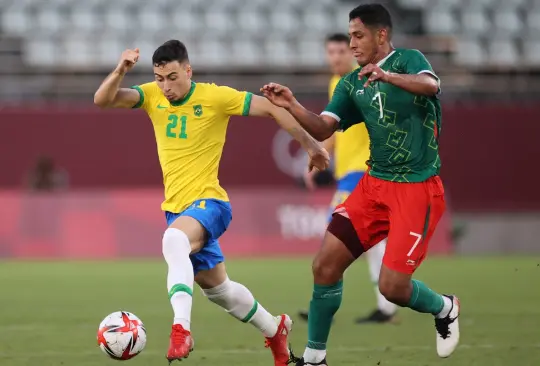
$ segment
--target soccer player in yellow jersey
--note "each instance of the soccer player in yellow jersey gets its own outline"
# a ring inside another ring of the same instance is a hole
[[[330,213],[349,196],[367,170],[367,161],[369,157],[369,137],[364,123],[360,123],[351,127],[345,132],[336,132],[328,139],[324,141],[324,147],[334,156],[334,175],[337,182],[337,188],[330,207]],[[378,286],[379,276],[386,245],[386,239],[366,252],[371,281],[374,283],[377,300],[377,309],[373,310],[368,316],[357,318],[356,323],[384,323],[393,321],[397,306],[386,299],[380,292]],[[340,79],[358,66],[349,46],[349,37],[345,34],[338,33],[328,36],[325,43],[326,59],[333,75],[329,84],[329,98],[331,99],[335,88]],[[314,177],[317,171],[313,170],[305,175],[306,186],[311,189],[315,188]],[[299,314],[302,319],[306,320],[308,316],[307,311],[302,310]]]
[[[325,150],[303,130],[287,111],[272,104],[265,98],[224,86],[192,82],[192,71],[186,48],[180,41],[171,40],[157,48],[152,58],[155,81],[130,88],[119,88],[123,78],[139,59],[139,49],[124,51],[117,67],[103,82],[95,94],[94,103],[103,108],[141,108],[149,115],[154,128],[159,159],[163,172],[165,199],[162,205],[168,225],[163,237],[162,250],[168,266],[167,288],[174,315],[174,319],[167,358],[170,362],[188,357],[194,344],[190,329],[193,283],[197,282],[208,299],[242,322],[250,323],[260,330],[266,338],[266,346],[272,350],[275,366],[285,366],[289,358],[287,337],[293,323],[288,315],[273,316],[258,303],[246,287],[229,279],[225,268],[224,259],[218,240],[231,222],[232,213],[227,194],[219,184],[218,169],[230,116],[235,115],[272,117],[297,140],[310,155],[310,164],[319,169],[326,169],[330,160]]]

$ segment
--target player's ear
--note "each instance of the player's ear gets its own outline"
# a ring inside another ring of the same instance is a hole
[[[187,62],[184,66],[184,68],[188,77],[188,78],[192,78],[192,75],[193,73],[191,65],[188,63]]]
[[[383,28],[378,31],[378,39],[379,45],[383,45],[388,39],[389,34],[387,29]]]

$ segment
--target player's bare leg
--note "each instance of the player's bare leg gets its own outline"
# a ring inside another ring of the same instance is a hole
[[[288,337],[292,327],[292,321],[289,316],[284,314],[275,317],[271,314],[261,305],[257,301],[249,290],[241,284],[233,281],[228,278],[224,262],[209,270],[201,271],[196,275],[195,280],[202,289],[206,297],[211,301],[221,307],[228,313],[242,322],[251,324],[259,330],[266,339],[265,346],[271,349],[274,359],[274,366],[285,366],[289,360]]]
[[[168,266],[167,286],[170,300],[174,315],[174,319],[170,337],[170,343],[167,358],[170,362],[188,357],[194,346],[194,342],[190,330],[194,272],[192,263],[189,256],[202,248],[207,239],[205,230],[197,220],[188,216],[182,216],[172,223],[165,233],[163,239],[163,254]]]
[[[308,342],[302,358],[294,360],[298,366],[305,365],[326,365],[326,346],[333,318],[341,304],[342,298],[343,283],[342,279],[345,271],[364,250],[360,247],[355,247],[353,253],[342,240],[359,244],[356,234],[348,218],[335,214],[325,235],[322,246],[314,259],[312,268],[314,279],[314,285],[312,299],[310,303],[308,322]],[[340,232],[339,239],[336,234]]]
[[[396,321],[395,315],[397,311],[397,306],[386,299],[379,290],[378,282],[386,246],[386,239],[385,239],[367,251],[366,256],[371,281],[373,282],[377,301],[377,308],[372,311],[369,315],[356,319],[356,323],[360,324],[369,323],[381,324],[384,323],[392,323]]]
[[[415,311],[422,313],[432,313],[435,317],[435,325],[437,333],[437,352],[440,357],[447,357],[451,355],[456,348],[459,342],[459,325],[458,320],[460,309],[459,301],[457,297],[448,295],[441,295],[433,291],[420,281],[412,279],[412,275],[396,271],[389,268],[383,264],[381,271],[379,282],[379,288],[382,294],[390,301],[400,306],[407,307]]]

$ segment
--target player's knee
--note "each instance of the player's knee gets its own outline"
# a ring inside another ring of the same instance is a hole
[[[323,285],[328,284],[333,284],[337,282],[342,278],[343,274],[336,266],[332,264],[331,260],[322,256],[316,256],[312,264],[312,270],[314,278],[314,282]]]
[[[178,229],[172,228],[168,228],[165,232],[163,236],[162,245],[162,251],[165,258],[167,260],[172,257],[187,255],[191,254],[191,246],[188,238],[186,234],[182,231]]]
[[[379,290],[382,295],[389,301],[395,304],[400,305],[406,305],[410,298],[410,292],[408,286],[404,284],[397,282],[385,280],[381,278],[379,281]]]

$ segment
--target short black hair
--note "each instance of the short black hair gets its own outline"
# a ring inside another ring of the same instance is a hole
[[[368,27],[376,27],[387,28],[390,32],[392,29],[392,21],[391,16],[389,12],[383,5],[379,4],[362,4],[353,9],[349,14],[349,21],[358,18]]]
[[[156,66],[162,65],[171,62],[177,61],[181,63],[188,61],[189,62],[188,54],[186,46],[182,42],[178,40],[169,40],[157,48],[154,53],[152,59],[153,64]]]
[[[350,40],[349,36],[343,33],[335,33],[328,35],[325,42],[327,43],[332,42],[343,43],[347,43],[347,45],[350,41]]]

